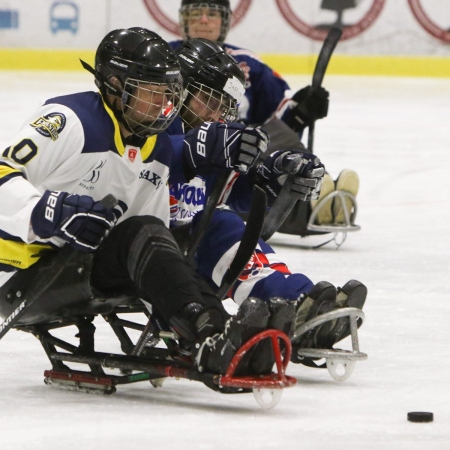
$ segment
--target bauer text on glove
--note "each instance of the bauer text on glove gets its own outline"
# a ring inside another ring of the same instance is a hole
[[[90,196],[71,194],[64,192],[46,190],[34,208],[31,217],[31,223],[34,233],[41,238],[59,237],[63,239],[76,249],[88,252],[95,250],[114,225],[117,217],[112,210],[103,206],[100,202],[93,200]]]
[[[236,123],[227,124],[215,122],[205,122],[202,126],[189,131],[186,136],[184,142],[184,150],[185,160],[191,173],[198,174],[205,173],[215,168],[232,169],[245,174],[255,162],[261,153],[267,149],[268,141],[268,136],[264,131],[258,128],[246,127],[245,125]]]

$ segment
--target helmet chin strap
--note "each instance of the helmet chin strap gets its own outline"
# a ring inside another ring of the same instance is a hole
[[[97,86],[100,90],[104,86],[109,89],[109,93],[114,96],[120,99],[123,106],[127,106],[127,102],[129,98],[129,94],[124,90],[120,90],[115,87],[110,83],[98,72],[91,66],[87,63],[80,59],[80,61],[84,69],[93,74],[95,78],[95,82]],[[111,109],[119,123],[125,127],[128,131],[134,134],[134,131],[130,127],[124,117],[123,108],[117,108],[113,102],[108,101],[107,98],[104,98],[105,101]]]
[[[122,97],[122,91],[113,86],[111,83],[91,66],[87,63],[80,59],[80,61],[84,69],[93,74],[95,78],[95,83],[100,90],[103,85],[105,86],[110,90],[111,95],[114,95],[118,97]]]

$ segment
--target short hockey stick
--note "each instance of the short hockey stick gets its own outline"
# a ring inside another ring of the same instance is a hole
[[[227,170],[222,172],[217,178],[210,195],[207,200],[207,202],[199,222],[195,228],[193,237],[191,239],[189,247],[185,255],[187,261],[191,266],[195,266],[194,256],[206,230],[210,224],[213,215],[225,189],[231,172]]]
[[[267,214],[263,230],[261,236],[263,240],[268,240],[278,229],[284,222],[290,213],[297,200],[291,198],[290,194],[290,190],[295,174],[290,174],[286,180],[277,198]],[[312,84],[312,89],[316,89],[321,86],[325,73],[333,52],[342,34],[342,30],[337,27],[332,27],[329,32],[324,42],[318,57],[313,75]],[[308,152],[313,153],[314,128],[315,128],[313,120],[309,127],[308,138]]]
[[[78,255],[79,251],[66,244],[58,253],[53,262],[51,268],[51,270],[48,266],[42,276],[39,276],[39,270],[34,277],[38,280],[32,296],[28,298],[26,296],[11,314],[0,325],[0,339],[2,339],[6,333],[18,323],[21,318],[26,312],[29,307],[43,295],[59,276],[66,266]],[[114,196],[110,194],[102,199],[101,202],[106,208],[112,208],[118,203]]]
[[[259,187],[255,185],[253,188],[252,199],[247,222],[241,241],[235,256],[229,268],[222,279],[222,283],[217,294],[220,299],[223,299],[229,290],[242,272],[249,261],[257,245],[263,227],[267,201],[265,192]]]

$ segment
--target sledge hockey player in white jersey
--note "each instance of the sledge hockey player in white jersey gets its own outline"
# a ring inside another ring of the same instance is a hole
[[[366,287],[361,283],[353,279],[338,290],[328,282],[318,282],[315,287],[311,280],[302,273],[292,273],[287,266],[261,238],[249,263],[227,295],[240,305],[248,296],[265,300],[271,310],[281,309],[277,302],[280,298],[288,300],[296,310],[295,328],[299,327],[306,321],[337,307],[352,306],[362,308],[366,295]],[[186,132],[208,121],[234,121],[237,115],[237,105],[244,89],[244,76],[236,61],[217,44],[206,39],[190,39],[175,50],[179,58],[184,87],[184,101],[179,112]],[[227,198],[233,210],[223,209],[217,210],[196,253],[197,271],[217,289],[221,285],[226,272],[242,239],[245,227],[244,220],[233,211],[244,211],[248,204]],[[250,179],[264,189],[271,204],[280,191],[286,176],[285,170],[293,165],[312,163],[312,167],[317,169],[322,166],[316,156],[296,150],[278,150],[250,170]],[[173,211],[173,226],[186,229],[185,222],[193,217],[194,228],[199,219],[203,203],[202,184],[210,190],[211,183],[207,175],[193,184],[171,185],[172,205],[176,205]],[[349,327],[343,327],[344,319],[338,323],[322,325],[299,342],[298,347],[307,347],[329,348],[349,334]],[[299,171],[290,194],[302,201],[308,201],[320,188],[319,178],[314,178],[313,171]],[[228,187],[232,197],[248,190],[249,184],[247,178],[237,175],[230,177],[233,188]],[[169,133],[176,135],[182,131],[179,117],[169,126]],[[295,330],[284,329],[287,334]]]
[[[90,277],[91,289],[100,296],[132,295],[150,303],[167,324],[180,335],[192,350],[193,361],[197,368],[216,373],[224,373],[236,349],[256,333],[266,328],[269,318],[268,306],[258,299],[248,299],[231,319],[211,290],[188,266],[169,230],[169,175],[173,181],[187,182],[183,172],[195,174],[198,166],[233,167],[245,173],[265,146],[262,134],[242,125],[234,128],[232,142],[228,143],[227,152],[220,145],[204,148],[201,163],[193,164],[188,145],[196,145],[196,136],[187,137],[178,149],[174,148],[165,130],[178,113],[182,91],[179,63],[168,43],[155,33],[140,27],[110,31],[97,48],[94,69],[83,62],[84,67],[92,72],[100,92],[83,92],[47,100],[32,116],[9,146],[0,155],[0,316],[9,318],[23,296],[31,296],[36,283],[35,274],[59,253],[58,248],[68,245],[83,252],[94,252]],[[39,308],[51,293],[46,292],[20,317],[34,317],[37,322],[45,319]],[[110,193],[119,201],[115,207],[104,206],[100,200]],[[62,284],[59,297],[69,302],[73,292]]]
[[[327,116],[329,103],[329,92],[322,87],[313,90],[311,86],[307,86],[294,93],[282,77],[263,62],[252,52],[225,42],[231,23],[232,13],[229,0],[181,0],[180,14],[180,30],[183,40],[171,41],[170,45],[176,49],[183,41],[193,38],[205,38],[217,42],[223,49],[237,60],[245,75],[245,94],[239,106],[239,120],[246,124],[259,125],[264,124],[264,128],[271,136],[272,143],[269,147],[269,152],[281,148],[294,148],[303,150],[300,140],[304,130],[312,123]],[[308,235],[307,225],[313,209],[322,198],[336,190],[345,191],[356,197],[359,187],[359,178],[356,172],[350,169],[343,169],[334,181],[328,172],[324,175],[320,199],[312,200],[311,204],[298,202],[280,230],[289,234]],[[329,200],[318,210],[315,223],[319,225],[342,224],[346,223],[341,200],[336,197],[336,201]],[[352,211],[353,205],[346,199],[348,210]]]

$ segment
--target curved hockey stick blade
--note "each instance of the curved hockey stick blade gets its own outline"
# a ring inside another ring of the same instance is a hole
[[[230,175],[230,171],[223,171],[216,180],[214,186],[205,206],[202,217],[196,227],[189,247],[185,255],[188,263],[192,266],[195,264],[194,257],[198,247],[203,237],[205,232],[211,221],[214,212],[226,187]]]
[[[36,274],[35,277],[38,281],[35,287],[34,287],[32,296],[27,299],[27,295],[18,306],[0,325],[0,339],[2,339],[6,333],[18,323],[20,319],[25,313],[28,307],[38,300],[41,296],[53,283],[59,276],[69,262],[78,255],[79,251],[66,244],[61,249],[52,264],[53,270],[49,270],[47,266],[45,273],[39,276],[39,270]],[[118,203],[114,196],[109,194],[100,201],[106,208],[113,208]]]
[[[342,29],[333,26],[329,31],[327,36],[323,44],[317,60],[313,75],[312,84],[313,89],[319,88],[322,84],[325,73],[332,55],[337,44],[342,35]],[[313,153],[313,147],[315,123],[313,120],[309,127],[308,134],[308,144],[307,148],[310,153]]]
[[[265,192],[259,187],[255,185],[253,188],[252,200],[247,222],[241,241],[235,256],[229,268],[225,274],[217,294],[220,299],[223,299],[228,291],[235,282],[249,261],[257,245],[263,227],[267,201]]]

